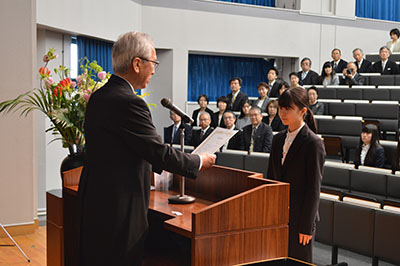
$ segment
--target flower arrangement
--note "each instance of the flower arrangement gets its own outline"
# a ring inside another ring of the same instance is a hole
[[[85,143],[84,130],[84,119],[87,103],[92,93],[102,87],[108,80],[111,75],[107,73],[94,61],[90,62],[86,57],[80,61],[81,75],[77,77],[76,82],[69,78],[70,73],[69,69],[62,65],[52,71],[58,76],[59,81],[55,82],[53,75],[47,66],[50,61],[58,57],[54,48],[49,50],[43,57],[44,66],[39,69],[40,87],[31,90],[21,95],[14,99],[0,102],[0,112],[7,113],[13,111],[21,111],[20,116],[26,116],[34,110],[38,110],[46,115],[50,120],[52,124],[45,132],[53,131],[51,132],[58,137],[55,140],[61,139],[63,147],[68,148],[76,147],[77,151],[83,151]]]

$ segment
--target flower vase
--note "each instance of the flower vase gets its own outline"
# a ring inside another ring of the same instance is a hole
[[[83,166],[84,160],[84,153],[82,149],[78,149],[75,144],[72,147],[68,147],[69,151],[69,152],[68,156],[64,158],[61,164],[60,169],[61,179],[62,177],[62,173],[69,170],[82,166]]]

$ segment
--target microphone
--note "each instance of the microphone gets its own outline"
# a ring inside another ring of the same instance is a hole
[[[194,121],[192,118],[185,113],[179,108],[175,105],[173,104],[171,100],[167,98],[163,98],[161,101],[161,104],[165,107],[169,109],[175,113],[180,116],[183,122],[186,123],[192,124]]]

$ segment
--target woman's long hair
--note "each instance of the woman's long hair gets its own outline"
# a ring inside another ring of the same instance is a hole
[[[243,107],[246,103],[250,105],[251,108],[251,104],[249,100],[247,100],[249,99],[245,100],[241,106],[240,111],[240,117],[239,115],[238,119],[246,117],[245,116],[245,115],[243,111]]]
[[[372,139],[371,137],[370,147],[368,151],[364,161],[364,165],[370,166],[374,166],[376,152],[376,148],[379,144],[380,146],[379,139],[379,132],[377,126],[373,124],[366,124],[368,125],[364,125],[361,132],[372,133]],[[360,157],[363,143],[361,136],[360,137],[358,146],[356,150],[354,161],[355,166],[357,167],[361,165],[361,161]]]
[[[322,69],[321,74],[320,78],[321,76],[321,81],[323,81],[325,79],[327,75],[325,71],[326,68],[331,67],[332,69],[331,77],[332,75],[332,77],[336,75],[334,74],[336,74],[334,68],[333,70],[333,66],[331,62],[327,61],[326,61],[323,66]]]
[[[296,106],[300,109],[306,107],[307,111],[303,118],[304,121],[310,129],[311,130],[315,133],[317,133],[317,128],[313,113],[309,107],[309,100],[307,91],[303,88],[299,87],[295,87],[284,91],[278,100],[279,104],[279,107],[282,107],[290,109],[294,106]]]

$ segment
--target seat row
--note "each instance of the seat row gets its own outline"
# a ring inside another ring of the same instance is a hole
[[[316,232],[316,241],[332,246],[332,264],[336,264],[338,259],[338,252],[340,247],[372,258],[372,265],[377,266],[380,259],[396,265],[400,265],[400,254],[399,250],[400,242],[400,231],[398,227],[400,223],[400,208],[394,207],[386,204],[383,209],[376,208],[376,204],[366,201],[345,197],[342,202],[337,198],[321,193],[319,208],[320,221],[317,225]]]
[[[350,88],[347,86],[327,86],[329,87],[316,86],[318,89],[318,99],[337,99],[344,100],[348,99],[359,100],[363,100],[374,101],[372,100],[397,101],[397,103],[400,99],[400,86],[378,86],[378,89],[374,86],[353,86]],[[311,86],[305,86],[306,89]]]

